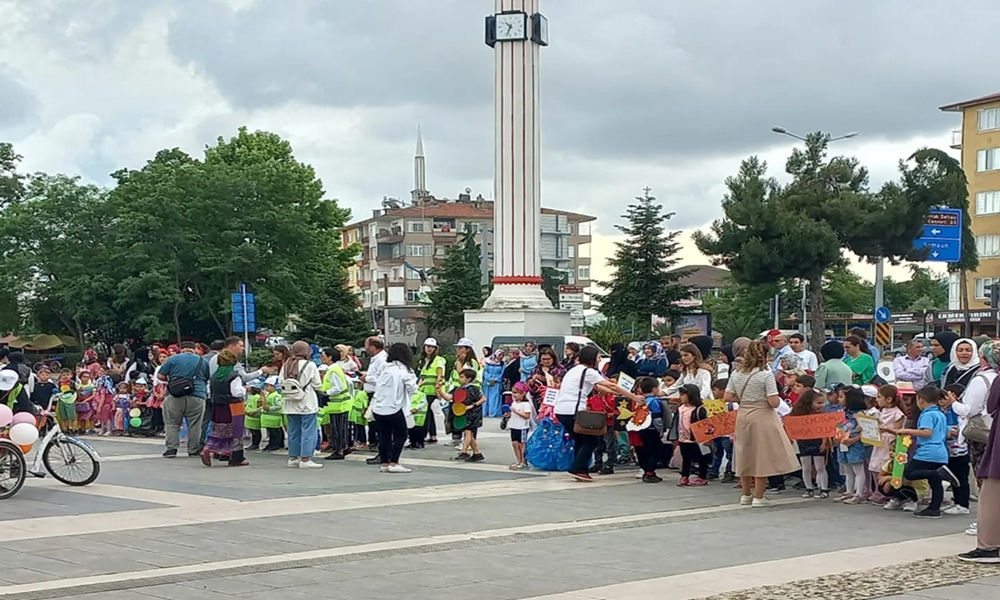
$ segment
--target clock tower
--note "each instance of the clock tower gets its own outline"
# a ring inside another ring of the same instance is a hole
[[[565,335],[571,332],[568,311],[555,310],[542,288],[540,247],[541,231],[541,183],[539,91],[539,60],[541,47],[548,45],[548,21],[539,11],[539,0],[495,0],[494,13],[485,19],[485,42],[493,49],[495,66],[495,150],[493,248],[494,258],[493,289],[482,310],[466,312],[466,335],[481,345],[490,345],[494,336],[522,336]]]

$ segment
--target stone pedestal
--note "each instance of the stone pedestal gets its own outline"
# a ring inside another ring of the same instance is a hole
[[[465,336],[470,338],[476,345],[477,350],[485,346],[491,346],[493,338],[499,336],[520,336],[537,337],[570,335],[572,330],[570,324],[570,311],[549,309],[497,310],[481,309],[465,311]]]

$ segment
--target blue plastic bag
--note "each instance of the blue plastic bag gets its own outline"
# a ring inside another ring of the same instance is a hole
[[[574,456],[573,442],[565,434],[565,430],[561,424],[548,418],[543,418],[528,440],[525,451],[525,459],[534,468],[547,471],[568,471],[572,464]]]

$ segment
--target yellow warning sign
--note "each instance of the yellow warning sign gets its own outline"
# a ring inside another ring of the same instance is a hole
[[[892,327],[887,323],[877,323],[875,327],[875,343],[879,346],[885,346],[890,344],[892,340]]]

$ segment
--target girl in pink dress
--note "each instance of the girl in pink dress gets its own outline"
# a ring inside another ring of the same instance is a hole
[[[905,415],[899,406],[898,389],[892,385],[884,385],[879,388],[876,402],[879,409],[878,417],[880,428],[896,430],[903,427],[905,420]],[[873,447],[872,454],[868,464],[870,472],[878,474],[886,463],[891,458],[895,448],[896,435],[882,432],[881,436],[882,444]],[[888,500],[875,486],[876,492],[867,500],[873,504],[881,504]]]
[[[97,407],[95,419],[100,426],[100,436],[109,436],[113,429],[114,403],[114,387],[110,376],[101,376],[97,381],[96,404]]]

